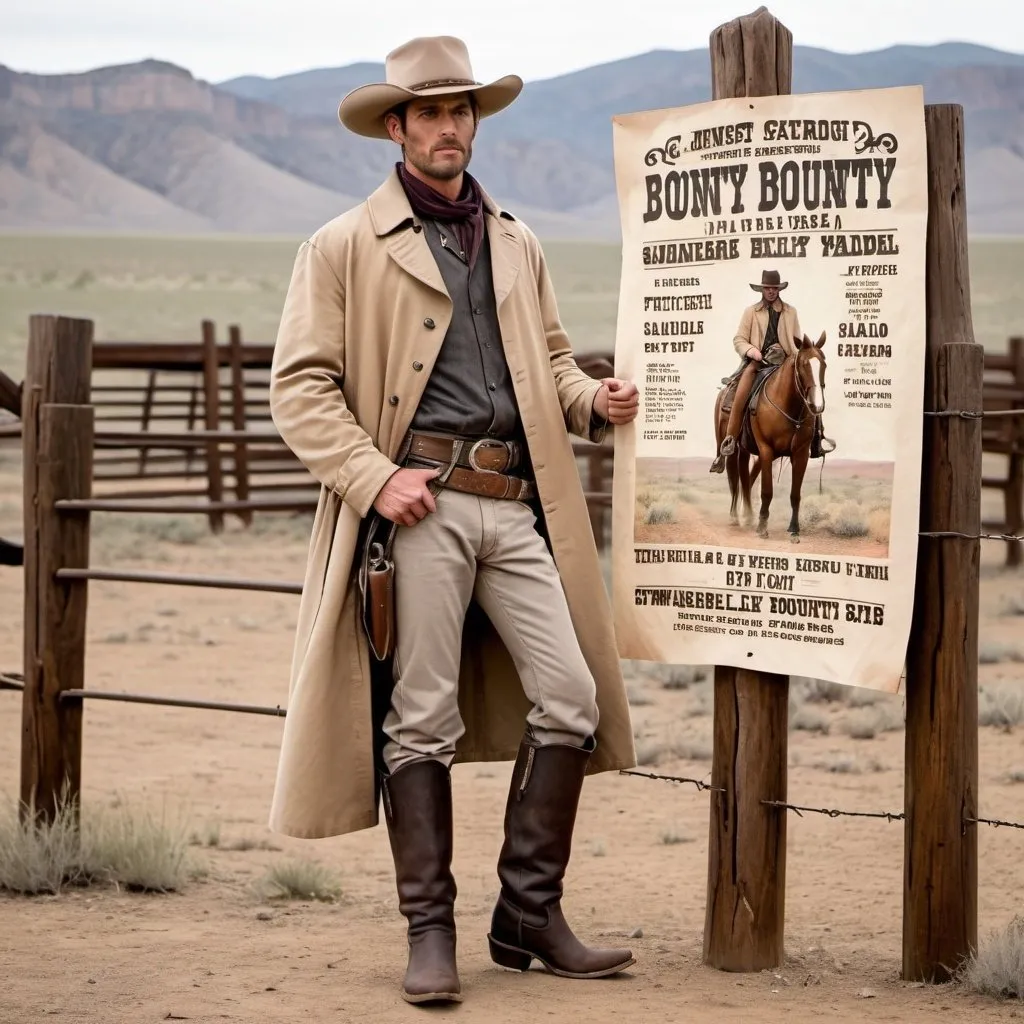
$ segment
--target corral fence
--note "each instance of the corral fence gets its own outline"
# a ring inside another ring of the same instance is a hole
[[[272,421],[269,398],[273,344],[244,342],[240,325],[229,325],[227,344],[217,342],[215,322],[204,320],[200,326],[200,340],[191,342],[93,341],[89,400],[94,409],[93,498],[161,502],[164,513],[195,512],[199,501],[212,531],[222,531],[226,515],[235,515],[248,526],[255,511],[312,511],[316,507],[320,486],[278,435]],[[586,497],[591,523],[599,548],[605,548],[610,527],[612,430],[601,444],[578,440],[573,446]],[[23,387],[0,371],[0,410],[6,411],[6,422],[0,421],[0,437],[19,438]],[[600,379],[613,373],[613,354],[600,352],[580,356],[577,363],[590,375]]]
[[[958,106],[926,106],[928,152],[927,339],[921,528],[915,608],[907,659],[905,804],[902,812],[844,811],[790,803],[787,790],[788,677],[716,666],[712,782],[633,772],[675,782],[692,782],[711,795],[704,960],[720,970],[756,972],[783,963],[787,812],[904,821],[903,976],[906,980],[943,981],[977,945],[977,825],[1006,823],[978,817],[978,718],[977,691],[980,542],[986,538],[980,519],[983,440],[994,437],[1012,459],[1007,479],[1020,474],[1020,341],[1012,343],[1006,363],[989,367],[1003,377],[1001,407],[984,409],[986,364],[971,327],[963,164],[962,110]],[[66,784],[74,798],[80,790],[82,717],[85,701],[102,699],[283,716],[285,709],[92,690],[84,680],[88,583],[107,581],[299,593],[299,584],[129,571],[89,565],[90,513],[97,511],[232,513],[283,507],[285,498],[258,498],[238,492],[237,460],[234,499],[216,492],[208,466],[202,480],[203,504],[133,496],[96,497],[92,485],[101,454],[126,451],[153,467],[152,452],[166,444],[195,455],[253,442],[252,431],[234,429],[240,402],[231,392],[232,430],[220,430],[221,402],[213,368],[222,366],[211,332],[203,334],[203,425],[167,440],[158,430],[117,433],[96,427],[101,416],[90,381],[95,359],[90,321],[33,316],[24,386],[19,392],[25,475],[25,672],[0,674],[0,689],[23,691],[22,802],[51,817]],[[717,29],[710,38],[714,97],[788,93],[791,80],[792,36],[763,8]],[[247,366],[240,338],[229,345],[227,366]],[[161,411],[154,384],[148,424]],[[1019,551],[1019,537],[997,536]]]

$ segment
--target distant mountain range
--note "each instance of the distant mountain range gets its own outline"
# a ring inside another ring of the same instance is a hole
[[[70,75],[25,75],[0,66],[0,229],[183,233],[231,232],[303,235],[358,202],[380,182],[398,156],[393,145],[352,136],[336,121],[338,99],[356,85],[383,79],[383,64],[358,64],[271,79],[249,76],[215,84],[195,79],[187,70],[158,60]],[[518,102],[484,123],[471,167],[491,193],[546,237],[615,239],[618,225],[611,152],[612,114],[699,102],[710,99],[709,59],[704,50],[657,51],[528,84]],[[800,46],[794,48],[794,92],[811,92],[922,84],[927,102],[959,102],[965,108],[969,218],[974,233],[1024,234],[1024,55],[953,43],[926,47],[901,46],[854,56]]]

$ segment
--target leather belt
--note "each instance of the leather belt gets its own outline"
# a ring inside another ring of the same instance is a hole
[[[408,455],[450,464],[455,453],[455,464],[479,472],[505,473],[518,467],[522,462],[522,445],[516,441],[506,441],[495,438],[466,439],[436,434],[411,432]]]
[[[505,441],[494,438],[468,439],[436,434],[410,432],[403,447],[405,455],[403,462],[413,459],[436,463],[442,467],[442,472],[432,483],[437,486],[486,497],[524,501],[534,498],[537,492],[534,482],[520,477],[508,475],[508,471],[520,465],[524,459],[522,445],[515,441]]]
[[[449,489],[492,498],[525,501],[530,500],[536,496],[536,488],[534,483],[528,480],[503,474],[490,472],[477,472],[456,466],[441,486]]]

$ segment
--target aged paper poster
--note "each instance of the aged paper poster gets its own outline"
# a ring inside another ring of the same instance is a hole
[[[636,382],[642,393],[639,419],[616,437],[613,510],[615,606],[621,656],[680,664],[718,664],[825,679],[889,691],[898,690],[911,623],[918,539],[925,335],[926,149],[922,90],[905,88],[728,100],[616,117],[612,125],[623,242],[615,372]],[[740,386],[750,389],[751,405],[734,400]]]

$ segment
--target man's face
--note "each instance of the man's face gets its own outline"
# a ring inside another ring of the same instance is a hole
[[[447,182],[459,176],[470,163],[477,124],[475,114],[467,94],[413,100],[407,105],[404,130],[398,116],[388,115],[386,124],[393,140],[403,145],[406,160],[425,177]]]
[[[764,302],[768,305],[774,304],[779,294],[779,290],[777,287],[769,286],[765,286],[762,291]]]

